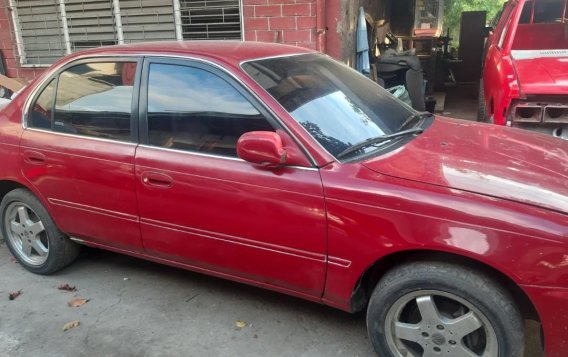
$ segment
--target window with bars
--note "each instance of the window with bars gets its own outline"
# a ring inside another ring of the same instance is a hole
[[[97,47],[105,45],[112,45],[117,43],[112,3],[110,0],[93,0],[89,1],[73,0],[65,0],[65,6],[66,18],[70,41],[71,51],[75,51],[88,48]]]
[[[18,41],[22,42],[23,47],[19,47],[21,59],[22,63],[34,64],[51,63],[66,54],[66,48],[64,42],[59,6],[57,0],[20,0],[16,2],[16,10],[13,17],[18,19],[16,26],[20,29],[17,33]]]
[[[120,9],[123,28],[124,40],[127,43],[146,41],[150,41],[169,40],[176,39],[175,26],[174,6],[172,0],[120,0]]]
[[[241,39],[241,26],[239,0],[180,0],[183,37],[190,40],[199,39]]]
[[[146,41],[178,40],[227,39],[241,39],[241,0],[79,0],[9,0],[14,22],[15,35],[22,65],[50,65],[62,56],[78,50],[108,45]]]

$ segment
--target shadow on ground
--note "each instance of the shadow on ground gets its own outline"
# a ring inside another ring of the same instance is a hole
[[[17,264],[13,263],[6,247],[0,248],[0,297],[0,355],[5,356],[205,356],[363,356],[374,356],[366,334],[364,314],[351,315],[331,308],[280,294],[104,251],[88,249],[74,265],[53,276],[38,276],[27,272]],[[76,296],[90,299],[88,303],[78,308],[69,308],[66,303]],[[78,286],[75,294],[57,290],[57,285],[65,283]],[[80,320],[80,326],[66,332],[62,331],[63,324],[73,320]],[[8,292],[23,289],[23,294],[13,301],[8,301]],[[246,321],[244,329],[236,326],[236,320]]]
[[[13,261],[7,247],[0,245],[0,356],[199,356],[374,356],[366,331],[364,312],[353,315],[324,306],[261,289],[95,249],[85,249],[78,261],[68,268],[52,276],[40,276],[29,273]],[[89,303],[77,308],[69,308],[66,303],[75,297],[89,298]],[[76,286],[78,291],[74,293],[58,291],[57,286],[65,283]],[[63,324],[74,320],[80,321],[80,326],[66,332],[62,331]],[[9,292],[22,289],[23,294],[13,301],[8,300]],[[247,322],[242,329],[236,326],[237,321]],[[537,352],[529,352],[526,357],[538,356]]]

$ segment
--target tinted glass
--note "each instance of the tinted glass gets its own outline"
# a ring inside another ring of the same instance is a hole
[[[131,128],[130,130],[133,85],[136,71],[136,63],[124,62],[109,62],[107,63],[92,63],[77,65],[67,70],[60,75],[57,90],[55,112],[54,131],[125,141],[131,140]]]
[[[497,41],[497,47],[502,48],[506,35],[507,31],[504,30],[509,26],[509,20],[511,16],[513,7],[512,3],[506,3],[502,16],[500,18],[495,34],[495,38]]]
[[[43,129],[51,129],[51,125],[53,109],[54,90],[56,82],[54,78],[44,89],[34,104],[28,118],[28,127],[38,128]]]
[[[275,131],[257,109],[233,87],[220,77],[208,71],[193,67],[163,64],[152,64],[150,68],[148,96],[148,119],[149,141],[151,145],[191,151],[196,151],[220,155],[236,157],[236,143],[241,135],[250,131]]]
[[[243,65],[243,69],[278,101],[290,114],[300,124],[331,154],[336,155],[349,147],[370,138],[392,133],[398,130],[408,117],[414,113],[412,109],[396,99],[377,84],[344,65],[321,55],[309,55],[284,57],[248,62]]]
[[[534,23],[548,23],[561,22],[563,16],[562,12],[563,8],[562,0],[538,0],[535,2],[534,17]]]
[[[533,5],[532,1],[531,1],[524,3],[523,9],[519,23],[522,24],[527,24],[531,22],[532,9]]]

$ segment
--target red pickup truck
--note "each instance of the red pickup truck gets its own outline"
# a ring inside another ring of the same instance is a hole
[[[568,139],[568,45],[567,0],[510,0],[505,5],[494,23],[495,25],[487,40],[483,74],[480,86],[479,112],[478,119],[482,121],[526,129],[552,135],[564,139]]]

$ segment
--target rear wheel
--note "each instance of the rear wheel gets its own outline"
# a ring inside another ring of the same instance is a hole
[[[51,274],[70,264],[78,256],[80,248],[77,244],[73,242],[58,229],[45,208],[37,198],[30,192],[24,189],[17,189],[7,193],[0,205],[2,232],[8,247],[20,264],[30,271],[39,274]]]
[[[458,356],[475,357],[522,356],[524,347],[524,327],[520,313],[507,292],[491,280],[480,274],[456,265],[433,262],[419,262],[398,267],[388,272],[378,284],[370,300],[367,315],[367,324],[371,340],[378,356]]]

